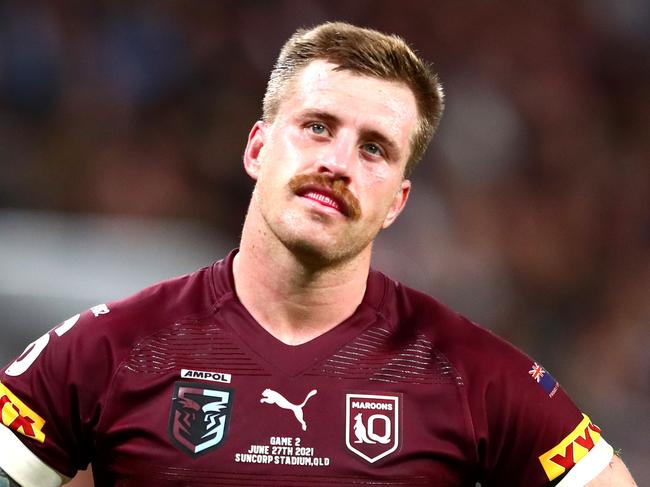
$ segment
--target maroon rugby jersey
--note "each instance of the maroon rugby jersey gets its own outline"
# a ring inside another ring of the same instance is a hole
[[[541,486],[570,469],[600,437],[598,429],[577,409],[552,377],[540,366],[513,347],[426,296],[375,272],[370,273],[365,297],[352,317],[318,338],[298,346],[285,345],[258,325],[235,296],[231,253],[226,259],[190,275],[160,283],[124,300],[95,307],[68,320],[37,341],[0,375],[1,418],[30,450],[51,467],[70,477],[92,461],[97,486],[302,486],[376,485],[381,486],[449,486],[502,485]]]

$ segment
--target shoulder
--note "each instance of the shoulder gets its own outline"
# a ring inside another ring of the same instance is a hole
[[[487,329],[449,308],[432,297],[386,277],[388,290],[383,308],[393,326],[405,333],[416,334],[426,337],[433,347],[454,369],[459,379],[468,388],[468,394],[484,394],[490,389],[496,389],[514,395],[523,387],[535,396],[551,394],[555,386],[554,379],[547,373],[542,389],[529,374],[537,364],[531,357],[514,345]]]
[[[128,297],[100,305],[100,315],[104,306],[105,320],[113,328],[124,328],[124,333],[132,333],[134,324],[138,334],[147,334],[174,321],[210,314],[218,303],[220,296],[216,290],[213,281],[213,273],[222,262],[218,262],[212,265],[188,274],[154,284]],[[91,314],[98,307],[90,309]]]
[[[127,297],[96,306],[81,314],[77,325],[70,331],[69,348],[78,350],[82,344],[86,350],[104,350],[104,355],[112,358],[111,362],[116,367],[141,343],[154,336],[173,334],[177,324],[190,321],[205,322],[214,314],[224,296],[228,295],[229,289],[215,285],[215,281],[223,271],[224,261],[219,261],[190,273],[151,285]],[[92,361],[93,357],[86,357],[87,361]]]
[[[84,371],[109,374],[138,342],[146,337],[183,319],[209,314],[219,299],[212,282],[213,268],[217,263],[192,273],[155,284],[125,298],[96,305],[67,319],[33,342],[21,356],[5,369],[8,376],[22,376],[27,369],[32,373],[39,371],[49,374],[58,369],[63,377],[73,370],[80,374]]]
[[[389,280],[393,292],[388,292],[385,308],[392,318],[395,327],[416,330],[418,334],[427,336],[436,352],[440,353],[454,370],[468,415],[475,446],[479,454],[479,463],[489,485],[541,485],[562,475],[581,459],[577,455],[585,455],[600,439],[600,430],[579,410],[553,376],[539,363],[510,343],[438,302],[430,296]],[[604,441],[599,448],[607,455],[607,446]],[[588,462],[583,464],[590,472],[595,471]]]
[[[387,287],[386,297],[383,308],[385,312],[396,326],[406,326],[430,337],[437,349],[454,358],[462,360],[480,361],[486,357],[495,354],[502,354],[521,353],[512,345],[492,332],[450,308],[431,296],[386,277]]]

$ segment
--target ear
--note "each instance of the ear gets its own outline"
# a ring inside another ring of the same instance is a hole
[[[253,126],[249,134],[248,139],[243,158],[244,167],[249,176],[254,180],[257,181],[260,172],[261,160],[261,155],[265,142],[268,125],[262,121],[257,121]]]
[[[397,218],[404,208],[409,196],[411,188],[411,181],[405,178],[401,183],[400,187],[396,192],[388,212],[382,226],[383,229],[388,228]]]

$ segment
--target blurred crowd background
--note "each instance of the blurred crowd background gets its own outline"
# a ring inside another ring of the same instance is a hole
[[[379,238],[374,264],[389,274],[427,292],[524,349],[553,374],[621,452],[640,485],[650,484],[650,99],[650,3],[644,0],[522,1],[311,0],[131,1],[27,1],[0,1],[0,320],[0,358],[6,363],[30,341],[82,308],[129,293],[152,282],[208,264],[236,246],[252,185],[240,163],[249,128],[259,116],[266,79],[281,45],[296,28],[331,20],[344,20],[401,35],[435,66],[447,91],[447,108],[438,133],[414,177],[412,200],[399,221]]]

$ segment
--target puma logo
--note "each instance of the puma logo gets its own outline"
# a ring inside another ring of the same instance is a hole
[[[298,405],[293,404],[276,391],[267,388],[262,393],[261,403],[275,404],[281,408],[291,410],[298,421],[301,424],[303,432],[308,428],[303,418],[303,413],[302,409],[310,398],[318,392],[315,389],[309,392],[303,402]]]

